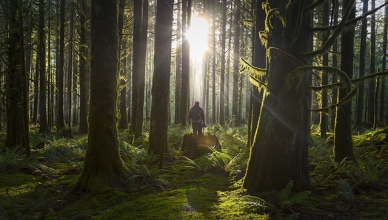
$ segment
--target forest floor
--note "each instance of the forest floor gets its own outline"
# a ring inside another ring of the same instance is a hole
[[[127,180],[131,186],[125,191],[114,189],[102,190],[98,192],[69,196],[68,193],[81,173],[86,146],[87,136],[74,134],[73,138],[61,138],[55,133],[42,136],[32,129],[30,137],[33,148],[32,156],[28,158],[14,150],[0,149],[0,219],[153,219],[388,219],[388,144],[381,141],[387,134],[387,130],[367,131],[354,135],[354,147],[358,165],[344,161],[338,164],[333,161],[332,136],[326,139],[318,138],[318,134],[312,128],[312,138],[315,142],[309,149],[309,161],[312,190],[299,193],[291,193],[292,181],[282,192],[266,192],[254,196],[246,194],[241,185],[249,154],[245,144],[247,137],[247,127],[223,128],[219,126],[209,126],[206,131],[217,135],[222,146],[221,151],[214,151],[194,160],[182,156],[180,149],[183,135],[190,130],[182,130],[178,127],[172,127],[169,132],[170,152],[162,170],[154,162],[158,159],[146,153],[148,134],[144,133],[143,138],[135,140],[125,130],[119,133],[121,155],[124,162],[133,170]],[[4,146],[5,132],[0,132],[0,146]]]

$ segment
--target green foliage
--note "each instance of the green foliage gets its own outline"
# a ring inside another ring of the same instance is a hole
[[[268,213],[276,218],[287,219],[297,219],[301,214],[295,211],[294,212],[295,207],[302,204],[306,203],[306,199],[311,195],[311,191],[304,191],[296,193],[292,193],[293,181],[290,181],[284,189],[277,193],[274,201],[271,195],[266,196],[270,198],[267,200],[272,200],[274,202],[269,202],[259,197],[247,195],[243,197],[246,201],[245,204],[247,204],[248,210],[258,212],[264,212]]]
[[[169,128],[169,139],[170,151],[166,158],[166,165],[160,170],[155,162],[159,159],[154,155],[147,155],[147,136],[132,141],[127,129],[119,131],[121,158],[131,172],[125,180],[129,186],[122,191],[109,188],[103,189],[98,193],[86,193],[79,197],[69,197],[66,193],[73,185],[81,171],[88,137],[74,135],[73,139],[59,138],[55,135],[42,136],[36,133],[32,134],[31,142],[34,146],[38,143],[44,142],[44,148],[34,149],[29,159],[13,148],[0,153],[0,215],[0,219],[143,219],[296,219],[323,219],[330,215],[334,218],[346,215],[356,218],[353,213],[357,213],[357,218],[378,219],[386,210],[387,196],[386,189],[388,169],[388,146],[381,144],[381,140],[386,136],[378,131],[370,131],[354,136],[357,165],[345,160],[339,164],[333,161],[332,145],[319,138],[319,134],[312,132],[312,139],[316,142],[309,149],[309,159],[311,183],[319,193],[311,195],[309,191],[297,193],[292,192],[292,181],[280,192],[262,192],[256,195],[247,195],[242,187],[243,177],[250,149],[246,147],[247,127],[221,126],[217,124],[207,126],[207,131],[216,134],[221,145],[221,151],[213,151],[206,155],[194,160],[180,156],[180,143],[184,134],[190,129],[181,129],[179,125]]]

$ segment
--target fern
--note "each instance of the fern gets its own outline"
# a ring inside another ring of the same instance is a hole
[[[4,208],[0,205],[0,219],[5,220],[10,220],[10,218]]]
[[[284,189],[279,192],[276,197],[277,199],[277,205],[282,209],[288,209],[292,206],[296,204],[299,204],[305,200],[311,193],[311,191],[303,191],[292,195],[291,191],[294,184],[292,180],[291,180]]]

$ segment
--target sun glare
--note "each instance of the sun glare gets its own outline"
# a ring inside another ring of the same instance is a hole
[[[208,49],[208,40],[209,26],[207,22],[204,18],[197,17],[193,17],[191,21],[191,25],[190,28],[186,34],[188,39],[190,43],[190,47],[191,55],[198,58],[202,57],[203,53]]]

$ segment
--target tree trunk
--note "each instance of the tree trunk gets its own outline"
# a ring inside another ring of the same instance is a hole
[[[127,96],[127,90],[125,77],[126,75],[126,60],[127,62],[126,53],[127,49],[125,48],[127,47],[126,42],[123,38],[123,24],[124,16],[125,0],[119,0],[119,13],[118,20],[119,42],[118,50],[119,58],[119,65],[118,69],[120,76],[121,76],[119,81],[120,87],[119,86],[120,90],[121,88],[119,96],[120,98],[119,105],[119,129],[126,129],[128,128],[127,105],[126,101],[127,99],[126,94]],[[121,54],[124,54],[125,57],[121,57]],[[123,53],[121,52],[123,49]]]
[[[332,103],[333,103],[337,102],[338,92],[338,88],[336,87],[332,89]],[[331,128],[334,130],[335,125],[336,111],[331,111]],[[333,8],[334,12],[334,25],[337,25],[338,23],[338,4],[336,4],[336,8]],[[333,67],[338,68],[338,60],[337,53],[335,53],[333,54],[332,65]],[[332,73],[332,84],[334,84],[338,82],[338,78],[336,73]],[[337,52],[338,48],[338,42],[336,38],[334,41],[333,47],[333,51],[336,52]]]
[[[327,130],[328,126],[327,121],[327,114],[322,112],[320,112],[320,137],[322,138],[326,138],[327,136]],[[329,25],[329,4],[327,1],[323,6],[323,25],[324,27]],[[322,96],[321,104],[321,108],[327,106],[328,104],[328,95],[326,90],[322,90],[321,94]],[[326,73],[322,73],[321,76],[321,85],[327,85],[328,83],[328,76]],[[325,52],[322,57],[322,66],[328,66],[328,54],[329,53]],[[327,39],[329,37],[324,35],[323,39]]]
[[[87,109],[87,105],[88,101],[87,96],[88,91],[87,88],[87,63],[88,51],[86,46],[87,44],[87,37],[86,22],[88,9],[87,8],[87,0],[82,0],[80,4],[81,4],[80,21],[80,59],[80,68],[79,72],[80,82],[80,118],[79,133],[86,133],[88,132]]]
[[[216,19],[217,13],[215,7],[215,1],[212,1],[212,35],[211,33],[212,38],[211,42],[212,48],[212,93],[212,123],[214,124],[217,122],[216,117],[216,58],[217,54],[216,47]]]
[[[355,161],[353,150],[352,138],[351,129],[351,102],[347,102],[336,108],[336,119],[334,133],[334,153],[336,162],[340,162],[346,158]],[[341,44],[341,70],[345,72],[351,80],[353,74],[353,65],[354,43],[354,27],[349,27],[342,33]],[[342,19],[352,20],[355,16],[355,9],[354,0],[345,0],[343,3],[343,13],[344,15],[348,14],[347,7],[351,11],[349,16]],[[340,88],[338,95],[338,100],[342,100],[350,91],[351,88]],[[351,8],[349,5],[353,5]]]
[[[238,126],[239,124],[240,126],[240,120],[238,112],[239,103],[243,100],[239,100],[239,75],[240,77],[239,70],[239,48],[240,24],[239,25],[240,15],[240,9],[237,7],[235,10],[235,27],[234,46],[234,50],[233,48],[234,53],[233,58],[234,56],[233,71],[233,93],[232,110],[232,114],[234,121],[234,125]]]
[[[64,41],[65,23],[65,7],[66,1],[64,0],[60,0],[60,21],[59,52],[59,56],[58,75],[57,79],[58,97],[58,102],[57,106],[58,110],[57,109],[58,114],[57,129],[60,130],[64,128],[65,127],[64,118],[64,65],[64,49],[65,45]]]
[[[265,29],[264,21],[266,16],[265,12],[261,9],[261,5],[265,3],[265,0],[256,0],[252,6],[252,10],[256,12],[255,16],[256,18],[255,25],[252,29],[252,43],[253,47],[252,52],[252,64],[260,68],[266,68],[266,49],[260,41],[259,37],[258,32]],[[256,132],[263,96],[263,91],[255,86],[253,85],[248,87],[250,96],[249,101],[249,108],[246,108],[249,113],[248,117],[248,130],[249,128],[247,146],[251,147],[253,143],[254,136]]]
[[[117,110],[116,106],[117,102],[118,60],[118,30],[117,26],[118,6],[118,1],[93,0],[91,6],[91,76],[90,87],[91,85],[89,120],[89,125],[88,144],[85,157],[83,170],[72,191],[85,190],[98,190],[103,185],[114,187],[120,187],[126,171],[121,160],[117,132]],[[105,10],[97,10],[102,8]]]
[[[144,113],[145,87],[145,66],[147,42],[148,18],[148,0],[143,0],[142,9],[142,16],[140,36],[140,47],[139,70],[138,79],[137,86],[138,84],[137,108],[133,111],[137,111],[136,118],[135,137],[141,137],[143,130]]]
[[[367,18],[363,18],[362,20],[361,33],[360,51],[359,72],[359,76],[357,77],[364,77],[365,73],[366,52],[367,24]],[[364,98],[364,84],[365,83],[361,82],[358,85],[357,95],[356,102],[355,123],[355,127],[358,128],[362,127],[363,123]],[[368,10],[368,0],[364,0],[363,3],[363,14],[365,14]]]
[[[183,34],[182,51],[182,93],[180,106],[181,112],[181,119],[182,127],[186,127],[188,120],[188,113],[190,89],[190,45],[187,36]],[[191,0],[182,0],[182,33],[186,33],[186,32],[190,27],[190,17],[187,15],[191,14]]]
[[[133,54],[132,89],[132,105],[131,128],[131,133],[135,133],[136,129],[137,116],[138,110],[137,112],[138,105],[137,107],[138,101],[137,102],[138,96],[138,80],[140,72],[140,66],[141,34],[142,7],[142,0],[137,0],[139,1],[134,1],[134,5],[133,38]]]
[[[68,54],[68,62],[67,71],[68,75],[67,99],[67,108],[68,120],[67,118],[69,128],[69,132],[71,133],[72,127],[72,97],[73,87],[72,89],[73,81],[72,83],[73,77],[73,39],[74,21],[74,17],[73,19],[74,13],[74,9],[72,5],[70,5],[70,12],[69,33]]]
[[[384,114],[385,106],[385,95],[386,91],[385,82],[385,78],[387,78],[383,76],[381,82],[381,87],[380,106],[380,126],[383,126],[384,124],[385,118]],[[384,26],[383,34],[382,51],[386,51],[387,49],[387,39],[388,19],[388,7],[386,4],[385,9],[384,23],[383,28]],[[383,53],[382,56],[382,71],[385,71],[386,69],[386,57],[387,59],[386,53]],[[388,119],[388,114],[387,117]]]
[[[39,116],[40,114],[39,121],[39,133],[47,133],[48,131],[47,121],[46,104],[46,51],[45,49],[46,47],[44,39],[44,16],[45,12],[44,7],[44,0],[39,0],[39,26],[38,30],[39,38],[39,57],[40,61],[39,64],[40,82],[39,87],[40,85],[39,98]]]
[[[149,143],[148,150],[149,154],[160,155],[160,165],[162,168],[163,160],[163,156],[164,152],[168,152],[168,140],[167,133],[168,129],[169,113],[170,74],[171,54],[172,29],[173,21],[173,0],[157,0],[157,9],[155,29],[155,53],[154,66],[155,68],[153,78],[151,114],[151,121]]]
[[[177,4],[177,24],[176,51],[176,59],[175,64],[176,62],[175,73],[175,114],[174,123],[177,124],[181,123],[181,118],[182,120],[181,113],[180,109],[181,107],[181,101],[182,93],[181,95],[182,87],[182,68],[181,70],[182,64],[182,32],[181,11],[181,4]]]
[[[267,48],[278,48],[278,50],[274,49],[268,54],[267,85],[260,113],[257,130],[254,137],[254,143],[252,147],[243,186],[251,192],[283,189],[290,181],[294,182],[294,190],[299,191],[309,189],[310,185],[308,171],[309,108],[308,77],[304,74],[296,76],[299,81],[291,86],[287,85],[289,82],[285,79],[286,75],[295,69],[299,62],[304,63],[309,62],[298,55],[311,49],[306,41],[312,40],[312,36],[309,32],[312,18],[311,13],[303,13],[303,17],[297,18],[293,15],[298,15],[311,1],[289,3],[289,1],[269,0],[267,7],[275,6],[279,11],[280,15],[285,16],[287,23],[283,26],[279,20],[273,19],[272,24],[272,29],[269,28]],[[289,53],[293,58],[282,53]]]
[[[372,74],[376,72],[376,66],[375,68],[376,63],[375,58],[376,44],[375,46],[376,39],[375,26],[376,28],[375,16],[373,13],[371,16],[371,21],[370,28],[371,32],[370,37],[370,66],[369,70],[370,74]],[[369,98],[368,107],[368,123],[370,123],[370,125],[374,127],[375,121],[374,123],[375,107],[374,101],[375,103],[375,96],[377,95],[375,92],[376,88],[376,81],[374,80],[370,80],[369,84],[368,93],[368,100]],[[371,3],[372,7],[371,9],[372,11],[375,7],[375,0],[372,0]]]
[[[225,74],[225,67],[226,39],[226,0],[223,0],[222,11],[221,41],[221,67],[220,72],[221,70],[220,77],[221,77],[220,82],[220,94],[219,92],[220,102],[219,106],[220,108],[219,122],[223,127],[225,124]]]
[[[10,32],[8,50],[8,65],[6,89],[7,111],[7,130],[5,146],[9,148],[16,147],[20,149],[24,148],[27,155],[31,155],[30,146],[28,120],[28,102],[27,79],[27,75],[25,69],[24,41],[23,14],[23,5],[21,0],[9,2],[9,16],[10,30],[15,30]]]

